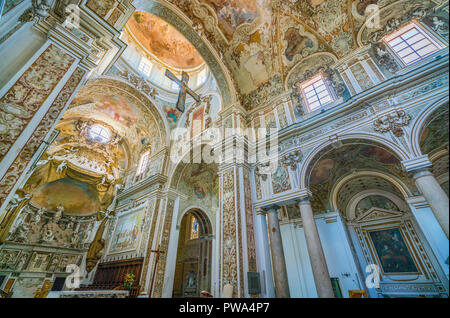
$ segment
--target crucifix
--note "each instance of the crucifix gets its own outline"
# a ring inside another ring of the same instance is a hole
[[[182,73],[182,77],[181,81],[169,70],[167,68],[166,72],[166,76],[177,84],[180,88],[177,104],[176,108],[181,112],[183,113],[185,110],[185,105],[187,94],[188,94],[193,97],[196,102],[200,102],[200,96],[198,95],[192,90],[188,87],[189,77],[187,73],[183,71]]]
[[[160,244],[157,249],[158,250],[151,250],[151,253],[156,253],[156,257],[154,266],[153,273],[150,290],[149,294],[149,298],[151,298],[153,290],[154,282],[156,274],[157,267],[160,257],[161,254],[165,254],[165,252],[160,249]]]

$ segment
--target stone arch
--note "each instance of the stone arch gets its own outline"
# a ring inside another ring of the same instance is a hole
[[[338,210],[342,213],[345,213],[347,211],[342,210],[338,203],[338,199],[340,192],[344,186],[354,179],[361,177],[372,177],[382,179],[392,184],[395,189],[398,190],[397,195],[403,199],[405,199],[412,196],[413,194],[409,188],[402,180],[395,176],[386,174],[382,172],[370,170],[362,170],[364,171],[359,171],[342,176],[333,186],[330,192],[331,205],[334,210]],[[350,203],[354,196],[349,199],[347,206]],[[375,189],[370,189],[366,191],[372,191]],[[385,192],[393,193],[394,192],[384,191]]]
[[[439,99],[433,102],[426,107],[424,109],[421,113],[415,120],[412,124],[411,132],[410,137],[410,144],[412,145],[412,149],[413,155],[418,157],[423,155],[420,144],[422,134],[426,126],[428,120],[439,108],[444,107],[447,103],[447,113],[448,111],[449,96],[444,97]]]
[[[166,117],[163,113],[151,98],[137,89],[130,83],[120,78],[112,76],[103,75],[103,76],[96,77],[88,81],[85,86],[92,86],[96,85],[101,86],[101,85],[113,87],[130,96],[153,116],[158,125],[159,130],[161,139],[163,142],[162,146],[166,146],[166,147],[170,145],[170,131],[168,123]]]
[[[407,153],[396,144],[380,136],[364,133],[356,133],[354,134],[350,134],[339,136],[338,142],[342,142],[344,144],[350,144],[355,143],[355,141],[381,147],[397,156],[401,162],[410,158],[409,154]],[[333,149],[333,145],[335,141],[328,140],[315,147],[304,159],[300,173],[300,188],[307,188],[309,184],[308,181],[308,170],[319,160],[321,155]]]
[[[215,229],[213,225],[214,224],[213,219],[209,212],[205,211],[205,209],[201,207],[194,205],[192,205],[183,210],[184,211],[178,214],[176,224],[177,228],[179,228],[184,217],[187,213],[191,213],[195,215],[197,219],[201,220],[203,222],[202,226],[205,226],[204,230],[206,233],[206,231],[212,234],[213,236],[215,233]]]
[[[404,199],[393,193],[386,191],[377,189],[375,190],[367,190],[354,195],[348,203],[346,211],[341,212],[345,214],[348,220],[353,220],[356,216],[355,210],[357,206],[360,202],[366,198],[376,196],[380,196],[385,198],[392,202],[403,212],[408,212],[409,208]]]
[[[236,95],[234,86],[228,70],[224,63],[221,60],[215,49],[211,45],[210,43],[193,30],[190,20],[178,9],[173,5],[165,1],[160,1],[150,0],[146,1],[142,0],[138,0],[133,3],[137,11],[146,11],[162,19],[173,26],[195,47],[208,65],[216,80],[222,96],[222,103],[226,108],[236,102]]]

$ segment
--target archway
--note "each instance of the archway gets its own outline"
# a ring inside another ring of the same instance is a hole
[[[206,291],[211,292],[212,283],[212,228],[211,223],[205,213],[198,209],[191,209],[183,217],[180,224],[177,258],[176,262],[173,295],[174,298],[192,297],[199,297],[202,291]]]

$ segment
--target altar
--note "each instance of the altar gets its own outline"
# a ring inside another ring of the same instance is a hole
[[[123,290],[98,290],[100,291],[93,290],[90,290],[86,291],[64,291],[60,292],[59,297],[60,298],[127,298],[129,295],[129,291]]]

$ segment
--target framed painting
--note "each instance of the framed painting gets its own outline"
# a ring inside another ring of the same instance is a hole
[[[375,250],[383,271],[386,274],[415,274],[419,273],[418,269],[415,263],[411,253],[405,241],[402,233],[399,228],[382,229],[368,232],[371,239]]]
[[[109,254],[114,254],[137,251],[137,248],[141,238],[144,218],[144,209],[137,211],[133,211],[123,215],[119,217],[113,236],[113,238],[110,244]]]

